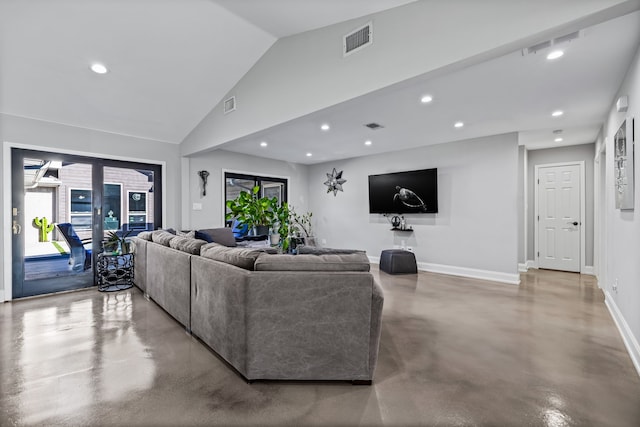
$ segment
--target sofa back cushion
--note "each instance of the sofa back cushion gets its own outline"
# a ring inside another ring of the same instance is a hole
[[[157,230],[152,233],[152,241],[156,243],[160,244],[164,246],[169,246],[169,241],[176,237],[175,235],[165,230]]]
[[[208,243],[203,240],[192,238],[177,236],[169,241],[169,247],[194,255],[199,255],[202,246]]]
[[[152,232],[150,231],[143,231],[139,233],[138,233],[137,237],[144,240],[151,241],[152,241]]]
[[[241,248],[237,247],[233,248],[228,247],[215,243],[209,243],[201,247],[200,255],[203,257],[226,263],[248,270],[254,270],[255,261],[262,252],[255,249]]]
[[[297,249],[299,254],[323,255],[328,254],[345,254],[362,253],[366,253],[364,250],[346,249],[324,248],[312,246],[300,245]]]
[[[201,239],[206,241],[210,243],[214,242],[224,246],[231,247],[235,247],[236,243],[235,238],[231,229],[232,228],[222,227],[221,228],[203,229],[196,231],[195,236],[197,239]]]
[[[274,255],[263,253],[260,254],[255,262],[254,267],[256,271],[363,271],[367,272],[370,271],[370,264],[365,252],[356,252],[354,253],[339,254],[305,255]]]

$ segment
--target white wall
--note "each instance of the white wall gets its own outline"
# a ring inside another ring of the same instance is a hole
[[[370,257],[378,257],[381,251],[403,243],[413,247],[417,260],[424,269],[488,278],[517,283],[518,223],[517,217],[518,147],[516,134],[506,134],[363,157],[310,166],[309,177],[309,208],[313,212],[314,224],[319,241],[325,240],[327,247],[365,249]],[[406,215],[408,225],[413,226],[415,232],[411,234],[390,231],[391,226],[382,215],[368,213],[368,175],[438,167],[439,214]],[[344,192],[338,192],[337,196],[326,192],[326,173],[334,169],[343,170]]]
[[[307,208],[308,166],[299,164],[257,157],[221,150],[216,150],[186,159],[189,165],[188,186],[183,188],[183,195],[187,195],[187,199],[183,199],[183,203],[189,206],[188,218],[183,218],[182,229],[210,228],[224,226],[224,219],[223,215],[224,207],[223,170],[245,173],[255,174],[260,176],[285,177],[289,179],[289,203],[304,212]],[[203,197],[201,191],[201,180],[197,173],[201,170],[207,170],[210,174],[208,178],[207,195]],[[193,203],[202,204],[202,210],[193,210]]]
[[[640,375],[640,218],[640,161],[638,140],[640,120],[640,50],[636,56],[612,105],[604,125],[601,139],[596,143],[596,153],[599,149],[601,144],[606,142],[606,162],[605,207],[604,216],[606,232],[602,239],[606,250],[606,283],[599,284],[605,292],[606,302],[621,332],[637,370]],[[621,211],[615,208],[613,163],[614,159],[613,137],[624,120],[630,120],[636,118],[635,190],[634,195],[634,210]],[[628,95],[629,107],[627,112],[616,112],[615,101],[621,95]],[[617,289],[613,288],[617,282]]]
[[[622,0],[563,1],[539,0],[534,2],[494,0],[461,0],[455,1],[431,0],[415,2],[370,16],[279,39],[228,94],[237,96],[237,111],[226,115],[222,114],[222,104],[218,104],[187,137],[181,147],[183,155],[189,155],[288,121],[425,73],[447,71],[508,53],[525,45],[568,33],[627,12],[637,6]],[[342,36],[373,19],[373,45],[343,59],[342,53]]]
[[[535,166],[540,165],[576,161],[585,161],[585,205],[586,209],[584,229],[585,227],[585,266],[593,266],[594,240],[594,153],[595,145],[591,143],[564,147],[528,151],[528,167],[527,171],[528,177],[528,197],[527,240],[528,244],[527,255],[527,260],[535,260],[535,237],[534,233],[536,212],[535,211]]]
[[[0,288],[0,301],[7,297],[6,290],[11,288],[11,278],[8,270],[11,260],[11,218],[10,214],[11,190],[9,181],[10,173],[10,158],[5,158],[7,143],[24,145],[24,148],[37,147],[41,149],[125,160],[155,162],[166,162],[164,201],[166,206],[164,220],[166,226],[174,227],[180,224],[180,166],[179,145],[171,144],[63,125],[7,115],[0,113],[0,139],[3,143],[3,149],[0,153],[0,164],[3,170],[0,176],[0,187],[3,193],[4,207],[0,212],[0,237],[3,243],[0,249],[0,257],[3,261],[0,265],[0,277],[2,281]]]

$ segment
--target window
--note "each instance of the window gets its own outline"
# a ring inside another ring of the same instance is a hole
[[[129,230],[147,230],[147,192],[132,191],[128,191]]]
[[[69,204],[70,202],[70,221],[75,230],[91,230],[92,226],[92,191],[88,189],[72,189],[70,191]]]
[[[110,231],[119,230],[121,223],[121,218],[122,210],[121,206],[122,192],[122,184],[104,184],[103,203],[104,225],[104,231]]]
[[[261,188],[260,197],[276,197],[280,203],[287,202],[288,180],[284,178],[267,177],[225,172],[225,205],[226,206],[226,201],[235,199],[243,191],[251,192],[254,186],[258,186]],[[225,214],[229,210],[225,207]]]

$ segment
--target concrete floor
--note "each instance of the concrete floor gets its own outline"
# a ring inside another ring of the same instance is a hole
[[[523,274],[521,287],[421,272],[417,275],[392,276],[374,271],[386,293],[380,355],[373,386],[356,386],[346,383],[314,383],[274,382],[247,384],[198,341],[185,333],[182,327],[136,289],[110,294],[99,293],[94,289],[0,304],[0,425],[275,425],[570,426],[640,426],[640,381],[592,277],[540,270]]]

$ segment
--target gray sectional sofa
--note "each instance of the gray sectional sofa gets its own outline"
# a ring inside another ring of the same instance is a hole
[[[182,236],[175,236],[165,231],[142,234],[133,239],[135,256],[135,284],[178,321],[231,365],[248,380],[346,380],[364,383],[372,382],[376,364],[380,337],[383,294],[369,270],[369,262],[364,252],[320,250],[301,255],[280,255],[263,250],[230,247]]]

